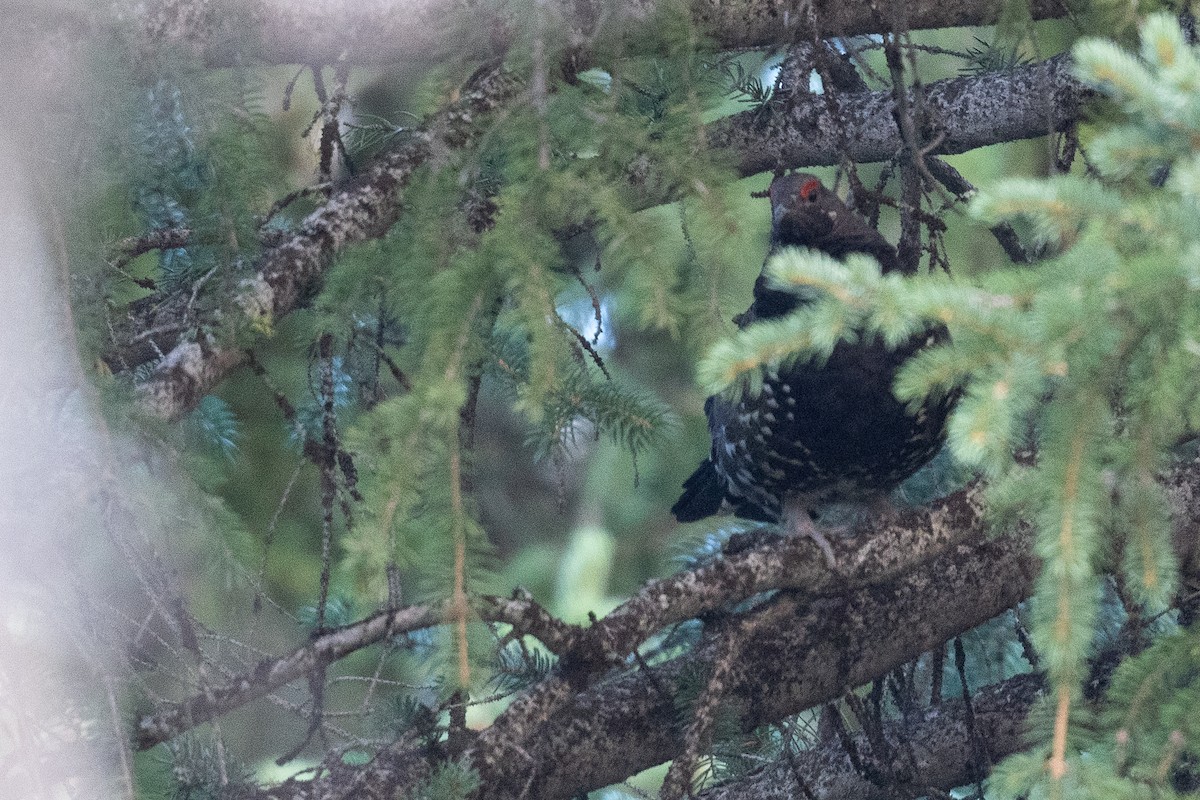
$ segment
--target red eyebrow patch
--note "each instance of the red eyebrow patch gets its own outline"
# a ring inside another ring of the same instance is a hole
[[[801,199],[807,201],[811,201],[815,195],[817,190],[821,185],[820,181],[811,177],[803,183],[799,189],[798,193]]]

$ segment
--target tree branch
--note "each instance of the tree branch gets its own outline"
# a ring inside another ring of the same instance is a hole
[[[364,647],[389,637],[439,624],[446,618],[443,610],[417,606],[380,612],[358,623],[325,632],[306,645],[281,658],[263,660],[251,671],[220,687],[208,688],[182,703],[139,720],[134,745],[136,749],[146,749],[177,736],[185,731],[244,705]]]
[[[445,606],[412,606],[380,611],[361,621],[321,633],[286,656],[275,659],[265,659],[248,672],[235,677],[219,687],[208,687],[182,702],[138,720],[135,749],[147,749],[264,696],[350,654],[394,636],[444,624],[450,619]],[[521,633],[539,639],[553,654],[568,650],[581,635],[578,627],[556,619],[530,597],[519,594],[511,599],[487,596],[474,600],[474,610],[484,621],[508,624]]]
[[[139,256],[156,249],[169,249],[185,247],[190,241],[192,230],[185,228],[165,228],[152,230],[139,237],[129,237],[115,244],[114,249],[121,252],[113,260],[112,265],[117,268],[123,268]]]
[[[243,324],[265,328],[306,302],[318,288],[332,260],[350,245],[383,235],[399,217],[402,199],[401,191],[418,167],[441,162],[449,151],[469,145],[480,132],[477,118],[500,106],[514,94],[518,84],[499,67],[486,67],[477,72],[454,104],[429,120],[403,144],[374,162],[364,174],[334,193],[328,202],[308,216],[294,234],[262,255],[254,277],[243,282],[234,303],[243,310]],[[176,420],[192,409],[230,370],[244,361],[244,353],[209,339],[182,343],[152,337],[129,345],[139,330],[174,330],[170,323],[183,317],[185,298],[178,295],[167,298],[154,295],[134,305],[127,323],[116,332],[117,348],[105,358],[115,368],[129,368],[154,359],[160,351],[168,354],[139,389],[147,409],[168,420]]]
[[[364,3],[359,0],[325,0],[320,3],[297,4],[288,0],[247,0],[235,12],[218,15],[194,0],[156,0],[139,7],[137,19],[147,50],[173,49],[196,53],[212,68],[256,64],[330,64],[341,61],[352,64],[426,63],[451,56],[464,61],[490,59],[507,49],[516,26],[505,12],[475,5],[465,12],[454,0],[398,0]],[[719,50],[774,46],[830,34],[848,36],[882,31],[874,4],[819,0],[812,5],[785,0],[690,0],[691,18]],[[634,31],[663,8],[662,0],[612,5],[594,2],[549,1],[548,13],[574,24],[569,39],[573,47],[584,45],[602,30]],[[906,21],[912,30],[993,24],[1005,6],[994,0],[914,0],[906,4]],[[1033,0],[1030,11],[1034,20],[1064,17],[1068,6],[1061,0]],[[821,30],[813,31],[812,21],[817,21]]]
[[[925,155],[954,155],[988,145],[1037,137],[1064,130],[1078,120],[1083,102],[1094,94],[1072,77],[1069,57],[1063,55],[1003,72],[938,81],[925,86],[924,107],[927,140],[940,142]],[[739,174],[747,175],[778,168],[795,168],[839,163],[838,138],[847,144],[846,157],[859,163],[891,160],[904,145],[895,121],[895,99],[890,91],[839,94],[840,113],[836,119],[830,116],[822,96],[799,97],[785,109],[773,108],[767,113],[749,111],[712,123],[707,137],[712,147],[734,153]]]
[[[869,682],[1022,601],[1032,589],[1036,568],[1026,539],[1014,536],[960,545],[900,579],[837,596],[811,598],[791,592],[779,594],[724,627],[743,641],[741,657],[725,680],[724,709],[736,716],[740,729],[748,731],[838,697],[851,688]],[[488,800],[516,800],[531,770],[543,798],[569,797],[614,783],[684,752],[682,732],[663,722],[677,715],[675,692],[685,675],[706,675],[722,645],[719,636],[705,636],[694,652],[652,670],[630,672],[575,694],[538,725],[506,726],[503,715],[487,732],[502,730],[507,735],[483,737],[468,754],[482,778]],[[578,753],[589,754],[581,764]]]
[[[256,277],[245,282],[237,302],[251,322],[274,322],[305,303],[317,291],[332,260],[349,245],[383,235],[399,217],[403,188],[415,169],[451,149],[464,146],[480,134],[477,117],[502,105],[518,91],[514,81],[497,69],[481,71],[459,101],[415,132],[408,142],[377,160],[363,175],[337,192],[283,243],[267,251],[260,260]],[[844,94],[836,120],[820,96],[800,97],[790,105],[735,115],[710,125],[709,140],[715,148],[728,150],[737,158],[740,175],[766,170],[838,163],[844,154],[858,163],[890,159],[903,145],[893,114],[894,98],[890,91]],[[927,155],[955,153],[991,144],[1042,135],[1074,123],[1089,92],[1070,75],[1069,61],[1063,55],[1038,64],[978,77],[952,79],[929,84],[926,93],[927,118],[938,131],[941,144]],[[115,336],[117,346],[104,358],[115,370],[128,369],[168,353],[141,390],[148,409],[165,418],[175,420],[192,409],[229,371],[243,361],[243,354],[210,340],[179,343],[177,338],[186,298],[154,295],[136,304]],[[160,336],[136,336],[141,331],[161,331]],[[646,206],[673,198],[647,198]],[[848,153],[838,149],[848,143]]]
[[[683,753],[683,733],[663,721],[676,717],[679,686],[685,676],[706,674],[714,658],[727,647],[724,636],[737,636],[742,653],[724,677],[725,705],[747,731],[839,697],[848,689],[870,682],[1028,598],[1037,568],[1025,533],[988,539],[977,504],[952,502],[945,508],[946,524],[967,537],[951,544],[907,571],[895,566],[893,550],[869,535],[837,543],[839,560],[862,551],[864,562],[883,568],[881,581],[822,595],[785,591],[769,596],[747,612],[722,615],[721,624],[710,626],[694,650],[651,669],[634,668],[594,649],[628,624],[603,620],[582,633],[572,652],[565,654],[553,674],[517,701],[475,740],[465,756],[482,777],[481,799],[516,800],[532,781],[542,798],[568,797],[613,783]],[[420,782],[431,767],[426,757],[401,741],[363,768],[334,772],[310,782],[293,781],[251,796],[324,799],[342,794],[348,785],[370,786],[374,796],[389,797]],[[1176,552],[1185,577],[1200,576],[1200,459],[1178,465],[1161,477],[1175,515]],[[709,565],[651,585],[626,605],[650,612],[655,599],[671,607],[673,595],[661,589],[669,581],[702,586],[705,572],[728,560],[740,563],[737,586],[757,586],[753,572],[772,568],[759,549],[771,543],[756,542]],[[823,568],[823,560],[809,543],[806,563],[782,556],[780,572]],[[972,698],[979,718],[989,702],[987,694]],[[659,619],[674,619],[686,605],[677,603]],[[857,567],[846,563],[841,573],[853,584]],[[918,525],[929,521],[918,508],[908,522]],[[785,551],[796,542],[785,538],[774,543]],[[910,542],[920,542],[920,530],[910,532]],[[943,762],[947,781],[954,771]],[[633,614],[622,608],[614,616]]]

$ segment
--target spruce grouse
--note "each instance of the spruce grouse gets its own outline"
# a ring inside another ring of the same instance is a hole
[[[911,414],[892,392],[897,371],[912,354],[945,338],[947,332],[941,327],[928,329],[890,350],[879,338],[862,335],[857,342],[840,341],[824,363],[800,360],[785,369],[766,369],[761,392],[753,396],[743,390],[735,402],[716,394],[704,403],[712,440],[711,454],[683,484],[684,492],[671,511],[680,522],[698,520],[728,508],[742,518],[772,522],[784,519],[813,536],[831,560],[829,545],[812,529],[812,519],[828,504],[861,504],[879,499],[929,461],[943,444],[945,421],[955,401],[954,395],[928,402]],[[816,178],[805,173],[776,177],[769,189],[772,213],[770,255],[787,246],[809,247],[839,258],[851,253],[866,253],[878,260],[883,272],[905,272],[891,243]],[[735,320],[741,328],[782,316],[806,302],[796,294],[770,286],[764,269],[754,285],[754,300],[748,311]]]

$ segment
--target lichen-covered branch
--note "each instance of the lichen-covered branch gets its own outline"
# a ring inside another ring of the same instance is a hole
[[[897,580],[839,595],[816,598],[793,592],[783,593],[722,626],[727,636],[736,628],[742,644],[739,660],[725,681],[724,709],[735,714],[745,731],[835,699],[851,688],[869,682],[1022,601],[1031,591],[1036,567],[1023,537],[1009,537],[959,546]],[[578,693],[539,724],[508,730],[506,739],[488,738],[493,747],[468,752],[483,778],[488,800],[516,800],[531,768],[544,798],[568,797],[613,783],[677,756],[685,747],[680,730],[662,723],[677,714],[675,693],[684,674],[705,674],[721,642],[715,637],[703,641],[695,651],[651,671],[634,670]],[[573,754],[588,753],[582,765]]]
[[[1093,95],[1072,76],[1069,57],[1060,55],[1042,62],[995,73],[937,81],[926,86],[923,101],[927,140],[939,142],[926,155],[956,154],[994,144],[1037,137],[1064,130],[1078,121],[1083,102]],[[748,111],[712,124],[709,134],[710,145],[735,153],[740,174],[748,175],[771,169],[837,164],[840,154],[839,143],[846,145],[845,156],[858,163],[892,160],[904,145],[895,121],[895,99],[891,91],[840,93],[838,115],[830,115],[827,101],[820,95],[802,96],[767,113]]]
[[[736,542],[724,556],[705,566],[653,582],[585,632],[571,652],[564,654],[560,669],[516,701],[481,735],[475,751],[484,759],[503,759],[506,743],[520,739],[569,702],[573,687],[620,664],[654,632],[761,593],[781,588],[815,593],[840,591],[884,581],[936,556],[955,542],[982,533],[981,487],[976,484],[925,508],[893,511],[864,527],[860,537],[838,541],[833,548],[839,569],[831,572],[812,541],[804,537],[774,538],[740,549]]]
[[[890,576],[849,591],[784,591],[741,614],[724,614],[691,652],[650,669],[615,661],[594,650],[589,662],[584,642],[604,621],[579,636],[584,655],[565,654],[554,674],[521,698],[474,742],[465,755],[483,779],[480,799],[515,800],[533,780],[543,798],[565,798],[612,783],[677,756],[684,748],[682,732],[663,721],[676,718],[679,681],[685,675],[703,674],[728,635],[738,635],[740,657],[725,677],[725,707],[733,710],[745,731],[842,696],[850,688],[867,683],[1024,600],[1032,590],[1036,566],[1026,535],[1015,533],[990,540],[975,506],[963,503],[949,523],[967,535],[911,569],[883,573]],[[1176,551],[1186,577],[1200,575],[1200,460],[1180,464],[1161,477],[1175,513]],[[390,797],[416,784],[432,767],[420,753],[399,745],[351,775],[366,797]],[[324,799],[344,792],[351,773],[342,771],[308,782],[294,781],[252,796]],[[871,551],[877,542],[869,533],[838,550],[840,559],[850,550]],[[737,575],[727,581],[744,580],[761,543],[755,542]],[[630,603],[655,597],[669,606],[670,599],[648,588]],[[975,697],[977,722],[990,701],[987,693]],[[812,550],[807,557],[821,570],[823,560]],[[942,762],[945,776],[953,776],[953,760]],[[865,557],[877,565],[890,563],[890,557]],[[996,719],[996,725],[1016,725],[1016,720]],[[678,578],[692,581],[703,568]],[[786,548],[790,539],[775,543]]]
[[[255,276],[243,282],[235,301],[250,325],[266,327],[297,308],[316,291],[332,260],[352,244],[383,235],[399,216],[403,189],[417,168],[438,162],[448,152],[468,145],[481,131],[478,118],[505,103],[519,87],[516,81],[499,67],[482,68],[460,94],[458,100],[414,132],[399,146],[374,162],[360,176],[336,191],[324,205],[310,214],[295,232],[261,256]],[[151,360],[161,352],[167,354],[140,389],[146,407],[159,416],[173,421],[186,413],[233,368],[244,361],[243,353],[226,343],[203,338],[196,341],[178,342],[180,323],[187,315],[187,296],[165,298],[154,295],[134,306],[126,325],[116,331],[117,347],[105,357],[113,369],[126,369]],[[162,330],[164,336],[139,338],[139,332]]]
[[[336,0],[299,4],[285,0],[251,0],[239,4],[235,12],[219,14],[198,0],[157,0],[139,6],[137,19],[146,48],[183,47],[198,54],[211,66],[241,65],[248,61],[271,64],[330,64],[341,61],[353,64],[420,63],[447,57],[490,59],[508,46],[513,25],[503,4],[473,5],[468,11],[452,0],[395,0],[364,3],[359,0]],[[815,21],[821,34],[854,35],[884,31],[876,4],[826,1],[800,3],[793,0],[691,0],[690,9],[694,21],[720,50],[777,45],[812,38]],[[579,46],[599,32],[636,28],[660,9],[662,0],[642,0],[618,4],[559,0],[546,4],[555,17],[574,22],[571,41]],[[994,0],[914,0],[904,3],[905,20],[912,30],[993,24],[1005,6]],[[1069,6],[1060,0],[1035,0],[1031,4],[1032,19],[1065,17]]]

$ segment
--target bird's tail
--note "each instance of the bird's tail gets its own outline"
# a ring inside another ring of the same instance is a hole
[[[725,497],[725,482],[718,474],[712,461],[706,458],[692,475],[683,482],[683,496],[672,506],[671,511],[679,522],[689,522],[699,520],[718,513]]]

